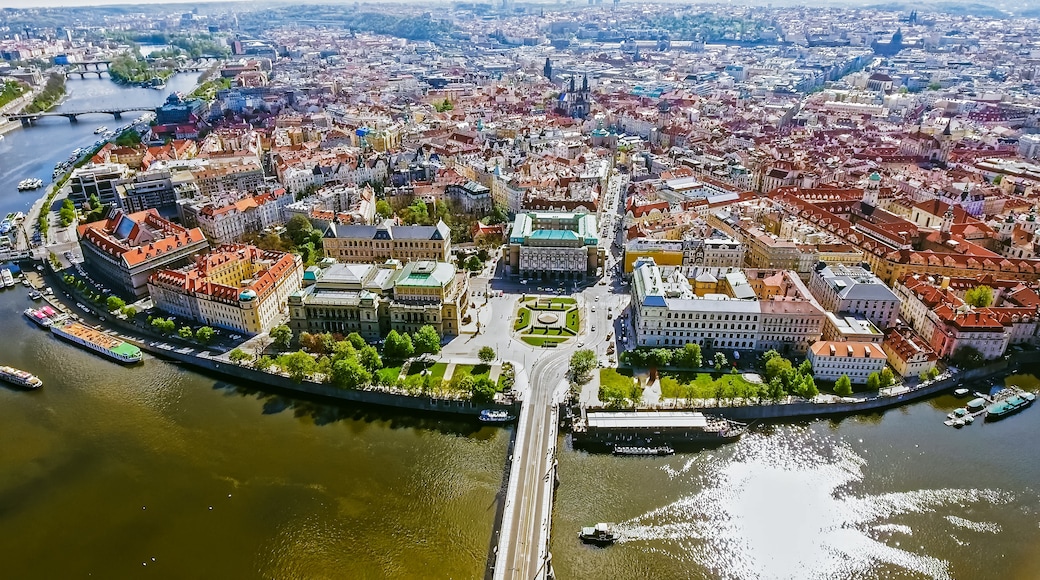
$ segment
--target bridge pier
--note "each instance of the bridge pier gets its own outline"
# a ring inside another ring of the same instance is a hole
[[[114,112],[113,113],[114,118],[118,120],[122,119],[122,113],[118,111]]]
[[[70,115],[62,115],[69,119],[71,123],[78,123],[78,118],[77,116],[73,114],[68,114]]]
[[[32,119],[27,117],[22,117],[20,121],[23,127],[30,127],[33,123]]]

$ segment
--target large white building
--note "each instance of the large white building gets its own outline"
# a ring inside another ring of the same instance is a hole
[[[517,214],[509,235],[508,263],[513,274],[526,278],[579,280],[596,274],[605,257],[605,252],[599,248],[598,226],[595,215],[584,213],[553,212],[530,212]]]
[[[678,270],[664,271],[651,259],[642,259],[636,263],[632,278],[633,310],[637,346],[656,346],[677,347],[693,342],[703,347],[724,350],[766,350],[775,349],[784,354],[803,354],[813,342],[820,340],[825,314],[795,273],[788,271],[782,273],[779,291],[760,299],[758,293],[696,293],[687,278]]]
[[[812,272],[809,281],[809,289],[824,309],[837,314],[850,314],[861,315],[866,318],[878,328],[884,330],[894,325],[900,310],[900,299],[881,279],[863,267],[836,264],[820,267]]]
[[[814,378],[818,380],[835,381],[843,375],[847,375],[853,384],[865,384],[870,374],[881,371],[887,365],[887,356],[879,343],[846,341],[844,342],[818,341],[812,345],[807,354],[807,359],[812,365]]]

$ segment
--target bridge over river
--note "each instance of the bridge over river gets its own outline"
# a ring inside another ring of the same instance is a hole
[[[49,117],[66,117],[73,123],[78,122],[78,117],[82,115],[110,115],[117,119],[121,119],[123,114],[129,112],[152,112],[155,108],[145,107],[126,107],[122,108],[112,108],[88,110],[27,113],[13,114],[6,115],[9,121],[20,120],[23,126],[31,126],[37,122],[40,118]]]

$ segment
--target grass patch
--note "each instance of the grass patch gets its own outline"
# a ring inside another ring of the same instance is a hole
[[[405,387],[409,389],[421,389],[424,384],[428,383],[431,390],[438,389],[444,378],[444,373],[447,367],[447,363],[437,363],[433,364],[425,363],[421,363],[413,361],[408,370],[405,380]],[[422,371],[429,369],[427,374],[423,376]]]
[[[456,366],[451,380],[459,379],[466,375],[471,375],[474,379],[489,378],[491,368],[490,365],[483,364],[473,365],[462,364]]]
[[[522,336],[521,340],[531,345],[539,347],[549,343],[557,344],[567,340],[566,338],[534,336]]]
[[[401,365],[396,366],[391,366],[380,369],[376,372],[380,383],[392,385],[396,383],[400,375]]]
[[[530,324],[531,314],[531,310],[522,306],[518,311],[517,318],[514,324],[514,330],[519,331],[524,329]]]
[[[566,318],[566,328],[574,334],[578,333],[579,327],[579,322],[580,318],[577,309],[575,309],[567,313]]]
[[[621,408],[634,406],[642,400],[643,389],[632,377],[630,371],[607,368],[600,370],[600,386],[598,398],[612,408]]]
[[[722,374],[715,378],[710,373],[668,372],[660,375],[662,398],[695,399],[711,399],[715,398],[730,399],[757,398],[758,392],[758,386],[748,382],[739,374]]]

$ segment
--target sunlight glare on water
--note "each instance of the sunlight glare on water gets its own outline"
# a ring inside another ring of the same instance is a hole
[[[898,521],[905,514],[932,515],[945,520],[952,531],[959,527],[996,533],[1001,530],[996,524],[974,521],[946,513],[982,502],[994,504],[1010,502],[1010,495],[993,490],[961,489],[937,489],[861,496],[854,491],[863,480],[865,460],[845,441],[797,427],[781,435],[751,434],[738,444],[734,458],[721,464],[708,457],[696,472],[689,468],[699,459],[682,459],[683,465],[661,467],[672,477],[688,477],[702,490],[620,524],[623,542],[662,540],[675,544],[681,555],[723,578],[842,578],[867,575],[880,564],[933,578],[951,578],[948,562],[898,544],[913,532]]]

